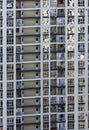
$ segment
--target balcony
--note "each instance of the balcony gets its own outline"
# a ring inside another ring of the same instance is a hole
[[[53,104],[57,105],[55,104],[61,105],[65,104],[65,98],[63,97],[52,97],[51,100],[51,105],[55,105]]]

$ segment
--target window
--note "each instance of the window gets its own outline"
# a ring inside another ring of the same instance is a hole
[[[43,95],[48,95],[49,93],[49,88],[43,88]]]
[[[3,76],[2,72],[0,75],[0,80],[2,80]]]
[[[14,83],[12,82],[8,82],[7,85],[7,90],[13,90],[14,88]]]
[[[85,121],[78,121],[78,129],[84,129],[85,127]]]
[[[7,127],[7,130],[13,130],[15,129],[11,126]]]
[[[48,87],[49,85],[49,81],[47,80],[43,80],[43,85],[44,87]]]
[[[7,98],[13,98],[14,94],[13,91],[7,91]]]
[[[78,80],[78,84],[79,86],[84,85],[85,85],[85,79],[83,78],[79,78]]]
[[[74,94],[74,87],[68,87],[68,94]]]
[[[78,104],[78,111],[84,111],[85,109],[85,104]]]
[[[78,92],[79,94],[84,93],[85,93],[85,86],[79,86],[78,88]]]
[[[2,38],[0,38],[0,45],[2,45]]]
[[[13,29],[7,29],[7,34],[8,36],[11,35],[9,36],[13,35]]]
[[[7,1],[7,9],[9,9],[13,8],[13,1]]]
[[[68,58],[69,60],[74,59],[74,52],[69,52],[68,54]]]
[[[74,110],[74,104],[68,104],[68,112],[73,112]]]
[[[14,44],[14,40],[13,37],[8,37],[7,40],[7,44]]]
[[[83,61],[78,61],[78,68],[84,68],[85,66],[85,62]]]
[[[13,80],[14,76],[14,73],[7,73],[7,80]]]
[[[7,124],[13,124],[14,123],[14,119],[12,118],[7,118]]]
[[[84,76],[85,74],[85,69],[78,69],[78,76]]]
[[[74,0],[68,0],[68,6],[74,6]]]
[[[74,121],[71,122],[70,120],[68,123],[68,129],[74,129]]]
[[[48,121],[49,123],[49,116],[48,115],[44,115],[43,118],[44,123],[46,121],[47,122]]]
[[[4,2],[0,1],[0,8],[1,10],[3,6],[2,3]]]
[[[0,70],[2,73],[3,68],[2,64],[1,66],[0,64]]]
[[[13,105],[14,101],[12,100],[8,100],[7,103],[7,107],[13,107],[14,103]]]
[[[68,104],[74,104],[74,96],[68,96]]]
[[[48,53],[44,53],[43,56],[43,60],[48,60],[49,56]]]
[[[85,0],[78,0],[78,6],[84,6],[85,4]]]
[[[11,116],[14,115],[14,110],[13,109],[9,109],[8,107],[7,112],[7,116]]]
[[[13,64],[7,64],[7,71],[12,72],[13,70]]]
[[[49,103],[49,97],[44,97],[43,102],[44,105],[48,105]]]
[[[7,26],[9,27],[13,26],[13,20],[11,19],[8,20],[7,18]]]
[[[74,70],[68,70],[68,76],[71,77],[72,76],[73,78],[74,74]]]
[[[14,55],[8,54],[7,57],[7,62],[13,62],[14,58]]]
[[[49,76],[49,72],[47,71],[43,71],[43,78],[45,78]]]
[[[2,18],[2,11],[0,11],[0,18]],[[2,5],[2,7],[3,7],[3,6]]]
[[[68,114],[68,118],[69,122],[70,120],[74,120],[74,114]]]
[[[7,18],[13,18],[13,14],[14,16],[13,12],[14,11],[7,11]]]
[[[78,96],[78,103],[85,103],[85,96]]]
[[[68,69],[74,69],[74,61],[69,61],[68,64]]]
[[[84,41],[85,39],[85,34],[78,34],[78,39],[79,43],[80,41]]]
[[[16,118],[16,123],[21,123],[21,118],[19,117]]]
[[[83,59],[85,58],[85,52],[78,52],[78,59],[82,60]]]
[[[8,48],[7,46],[7,54],[13,54],[14,52],[13,46],[9,46]]]
[[[78,17],[78,24],[84,24],[85,22],[85,17]]]

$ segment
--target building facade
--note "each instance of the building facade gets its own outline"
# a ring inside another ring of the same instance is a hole
[[[0,130],[89,130],[89,74],[88,70],[89,66],[89,56],[88,52],[89,44],[89,25],[89,0],[0,0]]]

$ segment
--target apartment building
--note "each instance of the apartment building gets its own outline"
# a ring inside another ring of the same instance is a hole
[[[89,74],[88,70],[89,66],[89,24],[89,0],[0,0],[0,130],[89,130]]]

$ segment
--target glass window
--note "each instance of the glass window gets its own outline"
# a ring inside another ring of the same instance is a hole
[[[7,44],[13,44],[14,42],[14,38],[12,37],[8,37],[7,40]]]
[[[8,54],[7,57],[7,62],[13,62],[14,58],[14,55]]]
[[[12,100],[8,100],[7,103],[7,107],[13,107],[14,105],[14,101]]]
[[[7,116],[12,116],[14,114],[14,110],[13,109],[9,109],[8,107],[7,112]]]
[[[7,9],[9,9],[13,8],[13,0],[8,0],[7,3]]]
[[[78,0],[78,6],[84,6],[85,4],[85,0]]]
[[[9,21],[7,18],[7,26],[9,27],[13,26],[13,19],[9,19]]]
[[[7,98],[13,98],[14,94],[13,91],[9,91],[11,90],[7,91]]]

